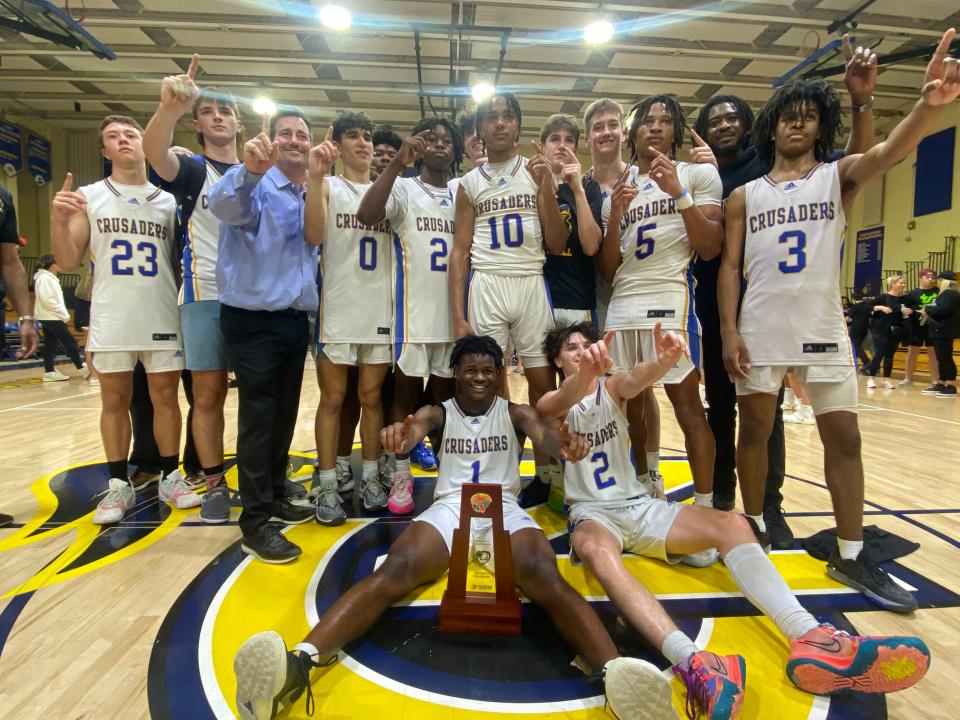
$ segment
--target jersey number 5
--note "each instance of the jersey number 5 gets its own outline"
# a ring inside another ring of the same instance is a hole
[[[653,254],[655,242],[653,238],[645,237],[645,233],[656,229],[656,224],[647,224],[638,228],[637,235],[637,248],[635,252],[635,256],[638,260],[642,260]]]
[[[112,275],[125,276],[130,276],[134,274],[134,267],[126,264],[132,260],[134,248],[130,241],[122,239],[114,239],[110,246],[112,250],[117,251],[111,258]],[[143,241],[136,245],[137,252],[144,254],[143,263],[135,267],[140,275],[147,277],[156,276],[158,272],[157,255],[157,248],[153,243]]]
[[[806,258],[805,251],[806,239],[804,231],[788,231],[781,234],[779,238],[779,243],[788,243],[795,241],[794,245],[788,247],[788,255],[787,259],[778,263],[779,270],[783,273],[796,273],[802,271],[806,265]]]

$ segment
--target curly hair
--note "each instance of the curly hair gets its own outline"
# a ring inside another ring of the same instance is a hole
[[[467,335],[456,342],[452,350],[450,364],[451,369],[457,367],[464,356],[475,355],[488,356],[493,360],[495,368],[499,370],[503,368],[503,351],[497,342],[490,336]]]
[[[814,149],[815,158],[819,161],[824,161],[833,149],[836,137],[842,132],[841,104],[836,90],[823,78],[814,78],[789,82],[778,89],[757,116],[752,131],[752,142],[762,160],[771,163],[775,156],[776,148],[774,135],[781,117],[785,112],[802,109],[807,104],[815,104],[819,111],[819,135],[815,142]]]
[[[709,115],[711,110],[718,105],[728,103],[733,105],[738,116],[743,133],[741,143],[748,142],[754,123],[755,117],[753,111],[743,99],[733,95],[718,95],[709,99],[700,110],[693,126],[695,132],[706,140],[709,123]]]
[[[685,114],[675,97],[667,95],[655,95],[646,98],[632,107],[627,116],[628,133],[628,146],[631,152],[631,162],[637,158],[636,133],[640,125],[648,115],[653,105],[660,103],[664,105],[666,110],[674,120],[674,134],[671,144],[671,156],[675,158],[677,151],[682,145],[687,127]]]
[[[578,333],[584,336],[591,345],[602,339],[600,334],[589,321],[580,321],[582,322],[556,328],[546,333],[542,345],[543,350],[551,367],[555,367],[555,361],[559,356],[564,346],[574,334]]]
[[[415,135],[421,132],[434,129],[438,126],[443,126],[447,131],[453,143],[453,160],[450,170],[451,174],[455,176],[464,156],[464,142],[463,137],[451,121],[445,118],[437,117],[428,117],[420,120],[412,129],[411,135]],[[415,161],[415,166],[419,171],[422,166],[422,158]]]
[[[388,145],[399,151],[402,144],[402,139],[390,126],[382,126],[373,132],[372,142],[375,147],[384,144]]]
[[[345,112],[338,115],[332,124],[333,130],[333,140],[340,143],[343,134],[349,130],[356,129],[368,131],[372,134],[374,130],[374,124],[364,113]]]

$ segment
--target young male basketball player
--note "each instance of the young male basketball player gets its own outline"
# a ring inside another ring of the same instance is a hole
[[[237,139],[242,130],[235,98],[214,88],[200,90],[194,82],[200,59],[195,53],[186,74],[165,77],[162,83],[160,105],[145,130],[143,144],[147,161],[164,182],[164,188],[173,194],[180,209],[179,226],[185,229],[181,260],[183,277],[180,295],[180,312],[186,368],[190,371],[193,391],[192,430],[207,489],[201,505],[200,518],[205,523],[225,523],[230,517],[230,500],[224,476],[223,444],[224,404],[227,392],[227,356],[219,324],[220,309],[216,275],[220,221],[208,208],[208,192],[230,167],[238,164]],[[203,155],[180,155],[171,150],[174,130],[181,116],[192,108],[194,130]]]
[[[745,659],[739,655],[721,656],[699,650],[690,638],[678,630],[658,601],[622,564],[622,551],[675,563],[711,547],[718,547],[729,572],[744,595],[770,618],[791,643],[786,673],[799,688],[815,694],[830,694],[851,688],[869,692],[891,692],[915,685],[924,675],[929,663],[929,652],[923,641],[913,637],[853,637],[819,621],[802,607],[756,541],[753,531],[741,515],[655,499],[638,483],[630,463],[624,403],[668,372],[688,348],[673,332],[662,335],[659,326],[653,332],[655,354],[624,372],[605,375],[614,362],[607,351],[613,330],[603,340],[588,322],[548,333],[544,343],[548,357],[566,377],[560,388],[542,397],[537,408],[544,416],[565,420],[571,430],[586,438],[591,448],[584,461],[566,464],[564,480],[570,520],[575,527],[571,543],[576,556],[588,564],[621,614],[648,640],[660,648],[688,689],[688,702],[708,718],[739,718],[746,674]],[[891,662],[903,670],[895,674],[884,672]]]
[[[93,353],[93,364],[99,376],[102,406],[100,426],[110,477],[108,489],[92,518],[97,525],[119,522],[134,502],[135,492],[126,472],[131,433],[128,411],[132,392],[132,374],[138,359],[146,369],[154,414],[154,432],[160,453],[161,475],[157,496],[179,509],[199,506],[201,498],[188,487],[178,468],[181,416],[177,394],[183,358],[174,270],[174,234],[176,202],[173,196],[147,182],[140,125],[130,117],[112,114],[104,119],[99,130],[101,154],[113,164],[110,177],[74,191],[70,172],[52,201],[51,242],[58,264],[67,271],[79,266],[88,247],[95,267],[92,313],[87,349]]]
[[[305,232],[309,241],[321,245],[321,299],[317,325],[317,374],[321,395],[316,420],[318,467],[314,487],[322,500],[317,505],[317,521],[332,526],[346,519],[337,495],[336,459],[340,414],[347,383],[347,366],[359,365],[358,394],[361,406],[360,429],[363,463],[360,489],[365,510],[383,509],[389,500],[383,486],[390,486],[390,477],[381,479],[378,463],[380,452],[379,432],[383,425],[381,390],[391,359],[393,295],[391,274],[393,232],[389,222],[383,221],[367,226],[356,215],[362,198],[372,185],[370,181],[373,124],[364,114],[344,113],[336,118],[324,141],[311,152],[305,211]],[[328,176],[337,157],[343,161],[343,175]]]
[[[839,274],[847,211],[860,188],[902,161],[917,145],[944,108],[960,94],[959,62],[946,54],[956,31],[946,31],[928,66],[919,102],[885,140],[861,155],[850,155],[836,162],[824,163],[840,124],[840,102],[834,89],[823,80],[792,82],[780,88],[757,117],[753,137],[760,156],[774,159],[771,173],[732,192],[727,204],[726,239],[718,283],[725,369],[735,379],[741,423],[737,452],[737,468],[747,516],[758,516],[762,510],[767,459],[766,448],[776,404],[776,396],[785,372],[792,369],[807,387],[824,447],[824,470],[837,524],[838,548],[826,566],[830,576],[860,590],[886,609],[908,613],[917,607],[916,600],[861,551],[864,484],[856,410],[858,401],[856,370],[839,299]],[[748,282],[738,317],[742,278]],[[797,312],[796,302],[802,301],[803,312]]]
[[[420,121],[361,201],[356,215],[361,222],[371,226],[385,219],[394,230],[397,272],[394,305],[394,355],[397,362],[392,421],[401,421],[414,410],[426,379],[434,401],[439,403],[451,397],[453,390],[450,356],[453,340],[447,277],[448,253],[453,244],[454,197],[448,185],[463,158],[463,145],[458,133],[448,120],[433,117]],[[409,455],[398,455],[387,507],[394,514],[407,514],[413,511],[413,486]],[[421,176],[414,178],[399,177],[411,162],[417,165]]]
[[[719,254],[723,238],[720,179],[715,168],[709,164],[692,164],[676,161],[676,153],[683,143],[686,126],[684,114],[675,98],[663,95],[648,97],[632,109],[628,145],[635,163],[618,183],[602,209],[607,230],[598,260],[599,269],[614,285],[605,330],[617,330],[612,351],[618,371],[624,371],[654,352],[650,330],[658,323],[681,333],[692,350],[662,380],[684,436],[695,488],[695,503],[711,505],[714,453],[714,441],[699,396],[700,349],[699,326],[694,310],[692,269],[697,256],[712,258]],[[641,416],[631,422],[642,428]]]
[[[399,151],[403,140],[391,127],[382,127],[375,130],[372,137],[373,147],[373,153],[371,161],[371,182],[376,179],[393,159]]]
[[[510,340],[523,364],[531,404],[554,385],[554,372],[547,366],[540,344],[543,333],[554,326],[543,271],[545,252],[562,253],[567,245],[567,230],[559,210],[553,173],[549,161],[540,154],[528,161],[518,153],[522,116],[518,100],[509,92],[499,92],[476,107],[477,125],[486,150],[487,162],[465,174],[460,181],[456,204],[455,240],[450,259],[450,296],[454,333],[457,338],[476,333],[493,336],[505,352]],[[549,485],[548,463],[535,449],[538,476]]]
[[[623,130],[623,107],[609,98],[602,98],[588,105],[584,113],[585,143],[591,153],[592,166],[585,175],[599,185],[604,199],[609,198],[615,184],[625,176],[630,166],[622,160]],[[631,440],[634,448],[644,448],[635,454],[636,472],[659,497],[665,497],[664,482],[659,470],[660,414],[658,402],[652,387],[645,390],[638,401],[628,404],[627,412],[630,423]],[[612,294],[612,284],[599,270],[594,256],[598,329],[605,328],[608,308]]]
[[[414,520],[392,545],[386,559],[373,574],[354,585],[327,611],[301,644],[288,652],[280,635],[271,631],[258,633],[245,642],[233,660],[237,681],[236,706],[243,720],[263,720],[310,691],[310,670],[333,663],[340,648],[367,631],[390,606],[408,596],[417,586],[433,581],[448,570],[454,530],[459,526],[460,489],[472,479],[503,484],[503,528],[509,533],[517,585],[528,598],[548,612],[562,638],[596,671],[604,670],[607,699],[616,716],[625,720],[662,718],[670,707],[670,689],[654,667],[644,661],[621,657],[590,605],[558,574],[555,554],[535,521],[517,503],[520,485],[518,458],[526,436],[555,458],[576,462],[586,454],[586,440],[548,425],[530,406],[513,404],[497,396],[504,358],[499,343],[491,337],[464,336],[454,345],[451,360],[456,387],[455,397],[437,406],[424,406],[413,415],[382,430],[383,446],[401,454],[435,430],[442,435],[442,448],[434,503]]]

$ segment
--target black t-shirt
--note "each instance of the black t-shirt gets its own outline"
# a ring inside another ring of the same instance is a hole
[[[567,248],[562,255],[547,254],[544,273],[551,295],[552,304],[555,308],[585,310],[593,310],[596,306],[596,294],[593,258],[584,254],[579,240],[575,198],[572,190],[567,183],[559,184],[557,195],[558,203],[563,218],[568,228]],[[584,177],[582,181],[588,203],[598,227],[602,227],[601,222],[602,195],[599,185],[591,179]]]
[[[18,234],[16,214],[12,196],[5,188],[0,187],[0,242],[5,243],[18,244]]]
[[[893,334],[903,335],[904,321],[901,307],[904,305],[904,296],[895,296],[888,293],[884,293],[871,300],[874,309],[878,306],[885,306],[891,309],[890,314],[875,310],[870,320],[870,329],[873,334],[881,337]]]

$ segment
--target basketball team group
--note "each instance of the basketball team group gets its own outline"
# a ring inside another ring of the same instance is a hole
[[[894,692],[918,684],[930,664],[930,651],[919,637],[855,636],[821,623],[801,605],[767,555],[795,540],[780,510],[784,468],[782,385],[789,371],[805,386],[820,435],[838,537],[825,571],[890,612],[911,613],[917,600],[863,551],[864,481],[857,416],[857,370],[838,293],[847,213],[862,188],[908,157],[960,93],[960,63],[947,52],[956,32],[949,29],[930,61],[914,106],[881,143],[874,140],[873,93],[877,80],[877,55],[846,43],[845,95],[820,78],[780,85],[756,116],[740,97],[716,95],[690,120],[672,95],[647,96],[627,111],[609,98],[590,103],[582,117],[551,115],[530,147],[521,147],[522,106],[515,95],[498,89],[457,125],[442,117],[425,117],[402,139],[360,113],[344,112],[316,132],[306,114],[288,106],[268,117],[246,143],[236,100],[227,93],[195,84],[201,58],[194,55],[187,73],[163,79],[158,108],[145,129],[129,116],[105,117],[98,134],[110,177],[76,189],[69,173],[52,203],[51,242],[56,265],[67,271],[91,260],[94,280],[88,345],[102,398],[101,430],[110,478],[92,520],[99,525],[121,522],[144,488],[156,482],[158,499],[177,509],[198,508],[203,523],[225,523],[238,502],[242,551],[265,563],[295,562],[302,550],[282,532],[290,524],[342,525],[346,505],[413,518],[376,571],[347,590],[293,649],[272,630],[249,637],[235,657],[237,712],[244,718],[270,718],[306,696],[312,713],[311,677],[336,661],[341,647],[364,634],[390,606],[447,571],[465,483],[500,483],[518,590],[546,611],[584,668],[599,677],[610,709],[618,718],[675,718],[670,685],[651,663],[621,655],[591,606],[559,574],[555,552],[526,508],[544,502],[569,516],[571,559],[592,571],[626,623],[661,651],[686,690],[689,717],[737,718],[743,710],[746,664],[742,655],[720,656],[697,647],[621,559],[626,552],[701,569],[721,560],[743,594],[777,627],[789,649],[785,670],[794,686],[813,694]],[[667,501],[659,468],[660,417],[653,385],[662,385],[685,441],[693,482],[693,504]],[[321,398],[316,416],[317,459],[310,483],[291,481],[288,469],[308,349],[314,359]],[[129,472],[130,408],[136,372],[146,373],[160,473]],[[237,495],[224,481],[224,412],[228,369],[237,376]],[[178,398],[183,370],[189,371],[195,468],[180,469],[181,413]],[[432,504],[414,516],[412,463],[438,471]],[[510,401],[507,379],[514,354],[528,383],[528,403]],[[189,112],[200,152],[172,146],[174,130]],[[535,478],[520,478],[519,461],[526,439],[533,445]],[[358,425],[363,463],[356,479],[349,458]],[[849,143],[837,150],[844,115],[850,119]],[[582,169],[579,152],[589,152],[593,167]],[[744,514],[733,510],[737,485]],[[699,393],[704,373],[708,411]]]

